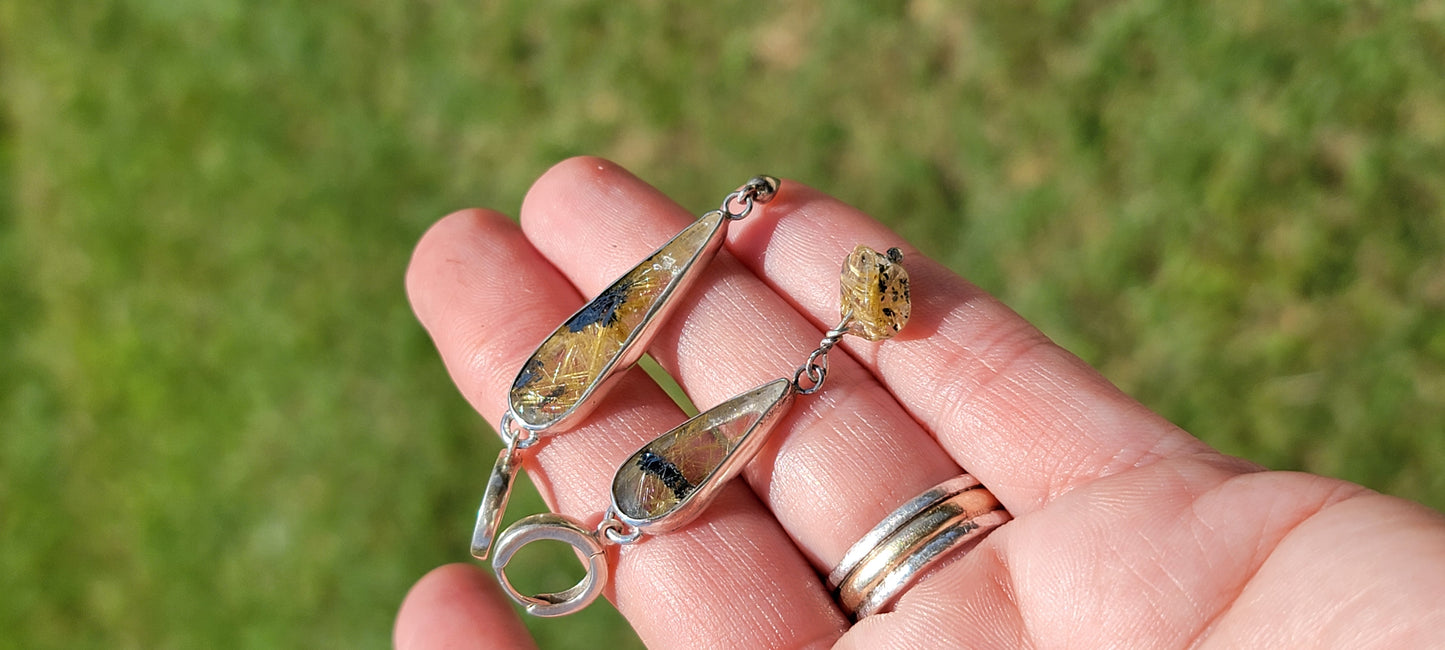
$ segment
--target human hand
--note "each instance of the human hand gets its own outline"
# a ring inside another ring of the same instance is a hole
[[[913,289],[913,316],[905,332],[882,344],[847,338],[833,356],[827,389],[795,407],[744,471],[692,525],[620,549],[608,594],[649,647],[1168,647],[1445,646],[1445,518],[1425,507],[1338,480],[1263,469],[1220,454],[1132,400],[1001,304],[854,209],[796,182],[788,182],[764,211],[732,225],[726,245],[649,349],[702,409],[767,380],[788,376],[836,318],[839,262],[855,244],[904,247]],[[432,227],[418,246],[407,276],[407,293],[461,391],[495,425],[504,409],[508,387],[528,352],[583,302],[578,293],[595,294],[694,218],[691,213],[611,163],[582,157],[563,162],[539,179],[523,203],[521,229],[496,212],[473,210],[453,214]],[[967,554],[933,571],[900,597],[893,611],[850,625],[822,583],[848,547],[899,504],[965,469],[981,480],[1016,517]],[[526,468],[554,510],[595,525],[607,504],[611,476],[620,461],[685,416],[641,370],[632,370],[583,425],[541,444]],[[398,647],[486,647],[531,643],[492,579],[469,565],[450,565],[429,573],[409,593],[395,624]]]

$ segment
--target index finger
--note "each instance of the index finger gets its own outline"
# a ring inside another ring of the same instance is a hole
[[[913,417],[930,430],[955,460],[986,484],[1017,517],[1039,507],[1081,483],[1173,456],[1218,453],[1129,397],[1077,357],[1057,345],[1004,304],[936,262],[905,248],[912,280],[913,310],[908,330],[887,345],[860,344],[846,339],[843,345],[884,383]],[[858,210],[800,183],[787,181],[762,218],[740,222],[729,233],[728,250],[823,328],[836,311],[836,289],[809,280],[836,270],[837,261],[859,241],[902,241],[895,233]]]

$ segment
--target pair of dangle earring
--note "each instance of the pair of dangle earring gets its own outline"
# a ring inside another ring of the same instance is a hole
[[[747,216],[755,206],[769,202],[778,191],[778,179],[761,175],[726,197],[720,209],[702,216],[565,321],[524,364],[510,392],[510,407],[500,426],[507,443],[493,470],[479,513],[472,544],[473,556],[491,561],[502,588],[531,615],[560,616],[585,608],[601,592],[609,577],[607,546],[633,544],[644,536],[678,529],[697,517],[757,451],[797,396],[820,391],[827,376],[827,353],[849,333],[874,341],[891,337],[907,322],[910,310],[908,276],[897,248],[884,255],[860,244],[847,258],[841,276],[841,319],[791,376],[764,383],[701,413],[648,443],[621,463],[612,480],[611,503],[595,529],[556,513],[525,516],[497,537],[495,533],[522,453],[547,435],[577,422],[606,390],[610,380],[637,360],[669,308],[720,246],[728,222]],[[543,539],[570,544],[586,562],[586,576],[563,592],[523,595],[511,585],[504,570],[515,553],[525,545]]]

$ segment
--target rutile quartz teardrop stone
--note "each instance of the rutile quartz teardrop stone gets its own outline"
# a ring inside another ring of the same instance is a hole
[[[901,264],[902,254],[896,249],[890,249],[887,256],[863,245],[858,245],[848,257],[842,269],[841,280],[841,313],[853,314],[846,328],[849,333],[874,341],[890,338],[905,326],[911,313],[908,272]]]
[[[794,395],[792,383],[780,378],[737,396],[693,418],[653,440],[622,463],[614,477],[612,491],[614,508],[631,524],[656,532],[675,529],[695,517],[710,501],[722,484],[733,477],[758,449],[767,433],[786,410]]]
[[[717,250],[726,221],[720,212],[712,212],[703,216],[577,311],[545,340],[524,364],[510,389],[509,400],[512,411],[525,427],[539,430],[555,425],[572,414],[614,370],[621,370],[632,362],[646,343],[637,336],[657,314],[690,269],[700,269],[699,257]],[[619,366],[618,361],[625,357],[632,357]]]

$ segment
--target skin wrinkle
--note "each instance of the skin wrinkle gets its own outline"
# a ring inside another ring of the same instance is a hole
[[[1037,636],[1030,618],[1026,616],[1018,596],[1018,586],[1015,580],[1015,575],[1011,568],[1007,551],[1009,540],[1013,531],[1001,529],[975,551],[975,555],[981,551],[989,554],[984,558],[999,568],[986,574],[994,577],[999,589],[1004,595],[1003,603],[1010,606],[1009,610],[1020,623],[1019,628],[1021,632],[1020,638],[1029,648],[1035,645],[1033,641]]]
[[[1177,629],[1174,623],[1183,619],[1176,610],[1182,605],[1198,615],[1202,614],[1184,579],[1178,574],[1170,570],[1169,559],[1156,539],[1142,533],[1136,533],[1136,537],[1142,540],[1152,553],[1152,557],[1141,557],[1130,565],[1141,579],[1146,579],[1152,590],[1157,596],[1151,603],[1154,615],[1153,626],[1153,637],[1172,642],[1183,630]],[[1163,580],[1145,578],[1146,572],[1156,567]]]
[[[757,275],[765,285],[821,330],[832,327],[839,318],[817,317],[837,310],[838,290],[836,283],[815,282],[789,288],[782,286],[772,278],[795,275],[797,271],[773,267],[774,261],[780,264],[788,260],[805,260],[804,265],[818,269],[837,268],[839,262],[857,243],[826,228],[808,229],[810,236],[823,238],[822,242],[808,241],[789,235],[770,238],[767,247],[761,252],[758,266],[765,271]],[[915,313],[929,306],[926,278],[922,283],[915,267],[920,263],[926,265],[931,262],[905,242],[899,241],[878,246],[901,248],[905,257],[905,263],[913,280]],[[880,346],[876,343],[846,337],[839,345],[868,366],[872,366]],[[804,203],[802,208],[791,207],[786,200],[771,205],[774,223],[787,223],[801,216],[818,221],[817,216],[806,213],[811,203]],[[730,248],[736,249],[752,234],[738,235],[735,230],[729,233]],[[916,331],[916,325],[900,334],[900,340],[908,340]],[[868,240],[888,240],[895,236],[881,234]],[[885,377],[876,372],[881,382]]]
[[[801,283],[781,281],[797,274],[794,264],[817,266],[828,241],[844,236],[822,238],[825,244],[803,247],[802,242],[820,239],[813,232],[828,220],[863,221],[850,224],[849,231],[883,231],[877,224],[861,220],[854,210],[805,187],[799,187],[774,224],[750,224],[733,234],[729,242],[742,250],[742,258],[756,268],[765,259],[767,275],[780,279],[772,284],[799,296],[810,296],[817,293]],[[962,294],[962,304],[936,304],[933,311],[947,312],[936,327],[937,339],[949,339],[955,346],[946,354],[965,355],[957,350],[974,348],[981,333],[989,328],[983,323],[1011,323],[1033,336],[1043,337],[1004,306],[990,300],[975,287],[956,281]],[[881,377],[894,383],[893,393],[911,395],[912,401],[904,400],[910,414],[935,433],[953,430],[936,420],[917,415],[935,404],[954,405],[967,399],[946,399],[969,391],[937,386],[928,387],[934,393],[919,399],[917,390],[910,392],[909,373],[892,374],[880,367],[874,371]],[[1088,479],[1099,473],[1113,473],[1132,465],[1144,465],[1150,460],[1147,452],[1128,463],[1118,463],[1112,450],[1105,450],[1093,459],[1077,459],[1078,469],[1070,473]],[[1119,410],[1112,422],[1139,415],[1141,410],[1120,394],[1109,394],[1108,386],[1098,386],[1106,405]],[[1155,438],[1145,449],[1158,448],[1157,441],[1165,431],[1180,438],[1185,435],[1156,418],[1145,418],[1159,423],[1157,432],[1142,427],[1136,430]],[[930,286],[931,282],[919,278],[932,277],[934,264],[925,260],[909,267],[918,287]],[[926,348],[908,349],[909,341],[904,340],[889,348],[890,360],[905,358],[910,353],[923,355]],[[1065,479],[1047,486],[1034,502],[1043,503],[1066,491],[1069,486]],[[977,446],[980,440],[970,439],[967,446],[949,449],[956,452],[970,451],[969,458],[997,458]],[[928,306],[939,298],[920,290],[915,297],[916,312],[929,312]],[[1086,374],[1080,363],[1060,350],[1059,359],[1065,366]],[[989,483],[1003,492],[1022,481],[1005,479]],[[986,352],[976,350],[975,354],[987,368],[996,365]],[[787,254],[799,250],[812,250],[813,254],[800,260]],[[858,359],[878,361],[869,351],[858,351]],[[917,364],[928,368],[937,363],[937,355],[931,360],[926,358]],[[1098,439],[1109,447],[1122,435]],[[950,284],[950,276],[942,276],[939,286]],[[1103,470],[1093,472],[1090,463],[1098,463]],[[1102,378],[1089,374],[1093,381],[1102,384]],[[1004,494],[1005,501],[1011,503],[1018,501]],[[851,353],[855,351],[851,343],[845,344]],[[1035,487],[1025,485],[1025,491],[1035,491]],[[753,229],[768,231],[760,236]],[[1003,451],[1013,452],[1006,446],[999,446]],[[856,233],[848,238],[860,238]]]
[[[771,610],[772,616],[765,617],[764,621],[774,632],[774,638],[780,641],[787,641],[792,635],[779,625],[780,621],[786,620],[787,611],[792,607],[792,603],[784,602],[767,594],[757,593],[747,593],[742,595],[746,600],[757,605],[751,609],[764,610]],[[743,538],[741,542],[743,546],[738,549],[740,555],[755,558],[761,558],[766,557],[764,550],[754,544],[749,539]],[[821,589],[821,585],[816,583],[808,585],[811,589]],[[829,638],[836,641],[837,635],[830,634]]]
[[[1037,474],[1049,477],[1040,506],[1081,484],[1080,480],[1101,478],[1129,468],[1138,468],[1162,457],[1127,447],[1110,454],[1108,445],[1093,436],[1093,431],[1118,430],[1124,415],[1111,408],[1088,408],[1085,401],[1070,396],[1081,394],[1094,394],[1094,386],[1078,383],[1061,375],[1041,370],[1050,365],[1034,359],[1035,355],[1066,354],[1046,339],[1041,339],[1015,355],[1013,359],[988,379],[991,386],[982,386],[975,392],[975,396],[989,388],[995,389],[994,399],[975,399],[957,403],[960,409],[967,409],[970,403],[993,404],[1030,403],[1025,397],[1049,396],[1054,399],[1046,401],[1035,400],[1040,406],[1055,406],[1060,411],[1049,418],[1043,412],[1025,413],[1032,420],[1046,419],[1052,425],[1041,428],[1060,433],[1051,437],[1034,437],[1029,440],[1034,444],[1020,458],[1052,458],[1056,461]],[[1168,436],[1155,436],[1150,449],[1158,447]],[[1095,399],[1095,403],[1107,404],[1112,394]],[[1099,457],[1091,457],[1090,450],[1098,450]]]
[[[1233,589],[1227,590],[1234,595],[1223,601],[1220,607],[1203,621],[1187,644],[1191,648],[1199,648],[1209,641],[1209,635],[1222,622],[1226,620],[1248,588],[1278,550],[1286,541],[1307,523],[1323,514],[1331,508],[1372,493],[1362,487],[1346,483],[1340,483],[1329,492],[1314,509],[1285,528],[1264,551],[1264,555],[1251,563],[1251,567]],[[1257,474],[1247,474],[1227,478],[1214,489],[1219,489],[1232,482],[1254,478]],[[1193,500],[1191,510],[1197,505],[1204,495]],[[1270,515],[1275,514],[1272,508]],[[1260,542],[1266,544],[1266,539]]]
[[[1240,490],[1253,489],[1245,486],[1230,488],[1231,485],[1240,481],[1254,481],[1243,477],[1232,477],[1210,482],[1216,487],[1206,487],[1195,481],[1191,482],[1195,487],[1188,492],[1186,502],[1179,507],[1189,507],[1188,511],[1180,511],[1187,516],[1191,530],[1196,530],[1197,525],[1208,519],[1208,517],[1202,517],[1198,514],[1200,502],[1205,499],[1229,497],[1228,493],[1220,497],[1220,493],[1226,489]],[[1277,506],[1271,508],[1264,520],[1277,521],[1281,515]],[[1239,586],[1224,588],[1227,593],[1238,593]],[[1155,540],[1150,539],[1150,546],[1155,549],[1155,555],[1160,553],[1154,544]],[[1119,507],[1128,508],[1128,503],[1120,502]],[[1188,595],[1193,590],[1182,590],[1183,594]],[[1169,574],[1175,576],[1175,583],[1179,582],[1176,574]],[[1333,493],[1329,498],[1338,498]],[[1209,474],[1213,474],[1216,470],[1210,470]],[[1245,475],[1249,476],[1268,476],[1266,475]],[[1356,486],[1344,486],[1348,489]],[[1179,465],[1176,461],[1170,464]],[[1241,585],[1245,578],[1241,577]],[[1178,617],[1168,617],[1173,620]],[[1198,539],[1197,532],[1194,539]],[[1306,515],[1298,515],[1302,518]],[[1195,601],[1191,597],[1190,602]]]
[[[983,356],[977,354],[973,355],[976,367],[982,367],[986,372],[963,372],[956,375],[960,388],[954,395],[957,400],[941,409],[939,417],[934,419],[935,427],[946,428],[948,423],[954,423],[957,431],[957,423],[972,419],[960,417],[964,413],[976,412],[981,408],[994,407],[986,400],[975,399],[979,394],[993,388],[997,382],[1014,380],[1005,374],[1021,355],[1026,355],[1041,345],[1052,345],[1046,340],[1039,339],[1026,342],[1023,348],[1009,353],[1006,360],[996,369],[984,360]],[[967,360],[961,358],[949,360],[961,364],[947,366],[952,368],[969,367]]]
[[[834,386],[830,386],[828,390],[834,390],[838,388]],[[701,307],[704,308],[708,308],[708,304]],[[687,342],[682,342],[681,346],[682,345],[689,345],[685,343]],[[689,326],[692,326],[691,322],[689,322]],[[821,334],[821,332],[818,333]]]
[[[1161,570],[1175,590],[1175,597],[1191,610],[1195,620],[1205,618],[1208,614],[1194,590],[1190,589],[1185,578],[1180,575],[1178,571],[1171,568],[1168,563],[1161,562]],[[1148,543],[1157,557],[1163,559],[1167,553],[1156,544]],[[1205,558],[1209,557],[1205,549],[1201,547],[1199,555]],[[1168,617],[1160,623],[1168,623]]]
[[[1167,624],[1169,617],[1164,610],[1164,592],[1153,580],[1145,576],[1138,564],[1133,562],[1125,562],[1124,566],[1129,574],[1139,583],[1138,588],[1154,594],[1154,598],[1145,600],[1148,616],[1125,617],[1126,620],[1132,619],[1136,622],[1136,638],[1158,638]],[[1113,547],[1108,550],[1117,558],[1121,555],[1119,547]]]
[[[998,409],[999,405],[1026,403],[1011,399],[1010,395],[1019,391],[1009,389],[1016,386],[1017,379],[1006,375],[1013,362],[1002,364],[998,371],[987,374],[972,389],[964,391],[967,395],[941,408],[941,415],[934,423],[932,428],[950,430],[965,438],[969,422],[988,423],[1008,421]],[[1029,447],[1021,451],[1017,448],[996,451],[993,464],[1000,465],[1028,466],[1030,459],[1050,457],[1036,453],[1038,449],[1049,450],[1049,444],[1058,445],[1058,440],[1039,436],[1030,436]],[[1043,505],[1043,501],[1035,501],[1027,507],[1010,499],[1004,503],[1013,512],[1021,514]],[[942,443],[956,456],[962,456],[966,446],[956,441],[946,440]],[[1045,339],[1029,343],[1018,354],[1025,354],[1041,345],[1052,345]],[[979,398],[992,391],[993,398]],[[1015,470],[1015,474],[1025,474]]]
[[[1193,551],[1196,556],[1202,559],[1205,575],[1218,575],[1222,572],[1230,570],[1230,566],[1221,566],[1219,559],[1208,551],[1223,538],[1217,535],[1217,529],[1212,523],[1200,518],[1194,505],[1196,501],[1191,503],[1191,515],[1193,519],[1189,528],[1193,544]],[[1211,609],[1198,598],[1192,598],[1198,619],[1207,621],[1217,614],[1217,610]],[[1250,555],[1250,564],[1254,565],[1254,558],[1257,554],[1257,552]]]
[[[910,496],[960,470],[950,464],[940,471],[936,458],[932,464],[921,460],[906,477],[884,482],[885,489],[881,493],[877,483],[836,479],[841,476],[868,476],[877,474],[877,459],[889,456],[898,446],[890,439],[880,435],[870,423],[877,418],[902,419],[889,412],[898,410],[896,405],[884,401],[871,390],[871,383],[856,380],[840,386],[829,385],[819,396],[826,400],[799,414],[793,427],[782,433],[788,436],[775,461],[796,474],[773,472],[774,489],[779,493],[773,504],[775,512],[787,513],[808,511],[810,520],[822,519],[842,533],[833,535],[815,535],[806,552],[820,571],[831,570],[849,545],[908,496],[897,496],[900,491]],[[834,485],[826,500],[816,497],[820,485]]]
[[[743,320],[757,329],[737,334],[771,344],[754,350],[755,354],[729,357],[728,362],[733,370],[757,383],[791,375],[793,368],[791,360],[784,357],[791,352],[785,348],[790,345],[786,322],[766,312],[759,304],[741,298],[748,293],[739,269],[723,269],[732,271],[699,294],[696,304],[679,307],[688,309],[683,327],[666,340],[675,341],[680,353],[658,355],[659,362],[678,369],[679,382],[692,387],[699,394],[720,402],[733,387],[718,386],[715,382],[701,381],[697,378],[715,376],[717,370],[715,345],[718,337],[709,335],[708,331],[729,330],[728,320]],[[805,358],[807,353],[799,342],[797,358]],[[682,354],[683,348],[693,353]]]
[[[1039,598],[1025,604],[1024,611],[1046,611],[1067,612],[1073,609],[1063,603],[1074,601],[1073,594],[1084,585],[1105,585],[1120,593],[1160,593],[1161,584],[1153,579],[1153,565],[1125,561],[1134,549],[1127,539],[1113,535],[1120,530],[1133,531],[1138,513],[1136,503],[1152,500],[1159,484],[1168,482],[1174,471],[1167,467],[1152,470],[1154,476],[1143,482],[1125,477],[1113,480],[1117,485],[1123,480],[1129,488],[1122,493],[1083,494],[1070,498],[1076,506],[1078,498],[1091,501],[1089,510],[1098,514],[1085,521],[1074,523],[1084,525],[1067,540],[1055,540],[1071,549],[1096,548],[1105,543],[1103,553],[1079,568],[1054,561],[1025,567],[1027,573],[1015,575],[1027,578],[1028,584],[1052,586],[1058,576],[1074,576],[1074,580],[1066,585],[1034,592]],[[1069,632],[1061,631],[1079,619],[1071,617],[1060,621],[1049,621],[1048,627],[1060,633],[1045,641],[1046,645],[1065,638],[1087,638],[1102,631],[1107,634],[1118,630],[1080,629]],[[1145,605],[1156,623],[1162,620],[1161,598],[1156,597]],[[1110,602],[1129,602],[1127,598],[1105,596],[1093,596],[1088,602],[1096,604],[1094,611]],[[1103,620],[1119,620],[1126,613],[1107,612]],[[1047,526],[1048,519],[1034,521],[1026,517],[1020,523]],[[1133,581],[1120,582],[1120,570],[1136,577]],[[1149,540],[1155,556],[1160,555],[1154,540]],[[1155,561],[1147,553],[1139,557],[1146,562]],[[1084,556],[1071,550],[1062,557]],[[1182,500],[1174,508],[1182,508],[1188,500]],[[1151,520],[1165,513],[1149,514]],[[1110,638],[1129,638],[1114,634]],[[1025,534],[1023,530],[1015,529],[1014,533]]]
[[[1019,456],[1027,463],[1036,459],[1043,465],[1037,474],[1049,477],[1060,475],[1069,476],[1075,471],[1080,457],[1087,457],[1091,449],[1096,449],[1099,445],[1086,427],[1077,427],[1073,423],[1087,416],[1078,411],[1073,418],[1061,412],[1072,405],[1065,399],[1056,403],[1042,403],[1041,408],[1052,408],[1053,413],[1020,411],[1021,418],[1025,423],[1040,422],[1035,428],[1046,431],[1056,431],[1056,435],[1031,437],[1025,453]],[[1025,396],[1045,394],[1051,396],[1059,394],[1058,383],[1053,376],[1038,371],[1034,382],[1023,376],[1006,378],[991,389],[997,397],[993,400],[981,400],[981,402],[1013,403]],[[1044,494],[1049,497],[1057,497],[1060,491],[1056,481],[1048,480]],[[1064,480],[1062,489],[1067,491],[1069,483]]]
[[[1134,622],[1131,636],[1138,638],[1154,638],[1155,634],[1144,636],[1165,619],[1162,609],[1162,590],[1144,573],[1145,568],[1140,566],[1140,562],[1130,561],[1122,543],[1128,538],[1109,537],[1105,534],[1095,533],[1092,537],[1102,537],[1109,540],[1108,545],[1099,555],[1110,559],[1093,563],[1096,569],[1095,581],[1109,585],[1107,593],[1117,593],[1138,591],[1151,593],[1155,596],[1142,602],[1145,615],[1119,616],[1125,620]],[[1120,569],[1135,581],[1126,587],[1115,572],[1101,573],[1109,568]],[[1092,604],[1096,610],[1111,599],[1106,597]],[[1095,527],[1101,527],[1104,522],[1095,522]],[[1119,634],[1118,630],[1100,630]],[[1104,620],[1111,622],[1115,619],[1111,617]]]
[[[1319,626],[1318,636],[1323,639],[1329,639],[1333,642],[1347,643],[1359,640],[1349,633],[1361,626],[1366,627],[1373,627],[1368,620],[1363,621],[1353,616],[1343,632],[1339,630],[1338,621],[1342,618],[1341,614],[1359,610],[1355,605],[1368,595],[1370,601],[1379,596],[1372,591],[1360,590],[1346,595],[1341,599],[1331,603]]]
[[[997,372],[1000,364],[991,360],[997,355],[1004,363],[1018,355],[1010,350],[1021,350],[1036,342],[1048,342],[1049,338],[1002,305],[988,303],[981,292],[976,296],[962,299],[939,296],[933,306],[946,314],[939,321],[938,328],[941,339],[920,341],[920,345],[930,348],[953,348],[972,354],[978,364],[991,372]]]
[[[1114,469],[1111,474],[1144,467],[1155,462],[1178,456],[1180,451],[1192,446],[1171,436],[1160,436],[1147,448],[1135,451],[1127,447],[1112,455],[1106,467]]]
[[[725,498],[720,497],[711,518],[699,520],[682,529],[624,549],[632,563],[617,575],[617,589],[623,593],[621,606],[635,600],[644,603],[656,602],[659,595],[687,598],[698,590],[692,579],[732,581],[740,577],[752,583],[767,574],[759,562],[783,562],[787,559],[758,545],[752,529],[776,524],[742,508],[743,503],[757,501],[743,485],[730,485]],[[789,637],[793,629],[783,622],[794,618],[798,607],[832,610],[833,604],[818,584],[807,585],[811,597],[802,602],[790,602],[789,608],[778,607],[762,593],[769,590],[723,584],[711,589],[735,596],[719,602],[705,602],[706,610],[694,613],[704,618],[723,615],[730,623],[719,630],[709,626],[678,626],[672,617],[647,618],[637,631],[651,644],[663,641],[676,645],[682,632],[701,634],[691,645],[756,646],[763,640],[748,630],[771,630],[773,647]],[[842,633],[842,620],[834,609],[831,615],[838,621],[831,631],[835,637]],[[718,632],[743,635],[717,637]],[[683,547],[691,550],[680,552],[674,550]]]
[[[454,310],[460,299],[461,289],[470,287],[465,263],[459,258],[453,257],[448,257],[445,262],[445,266],[455,277],[456,288],[445,292],[443,296],[443,306],[439,311],[448,312]],[[430,334],[430,329],[426,328]]]
[[[998,554],[984,552],[976,548],[969,556],[958,560],[959,566],[951,576],[945,573],[950,567],[945,567],[939,574],[955,585],[967,579],[968,575],[982,573],[990,579],[986,582],[974,585],[959,585],[972,588],[965,599],[956,606],[943,598],[915,598],[909,616],[919,624],[928,625],[934,635],[940,636],[946,633],[948,623],[953,616],[967,616],[975,620],[987,621],[1001,619],[1018,620],[1017,611],[1009,608],[1010,602],[1007,597],[999,600],[999,607],[991,608],[987,606],[987,600],[979,601],[978,596],[991,586],[1006,593],[1007,582],[999,579],[1000,571],[988,571],[982,566],[991,560],[997,564]],[[980,635],[974,638],[981,641],[988,639],[984,635],[991,631],[995,632],[989,636],[1002,636],[1006,626],[994,624],[987,627],[980,626]],[[935,590],[947,589],[948,583],[936,583]],[[971,563],[977,567],[972,571],[965,572]],[[1017,647],[1018,643],[1010,643],[1010,647]]]
[[[951,348],[957,351],[946,357],[950,363],[941,367],[970,369],[970,371],[956,375],[958,381],[973,384],[976,390],[988,385],[994,379],[1003,374],[1022,357],[1032,353],[1041,346],[1053,346],[1052,341],[1028,324],[1021,322],[1003,322],[993,321],[981,327],[964,322],[957,323],[957,327],[968,330],[968,342],[946,341],[944,345],[938,345],[931,342],[920,342],[916,349],[917,354],[935,354],[939,351]]]
[[[1037,620],[1041,618],[1036,612],[1048,611],[1047,607],[1036,607],[1031,604],[1041,600],[1048,600],[1051,594],[1046,590],[1029,591],[1022,583],[1026,578],[1025,573],[1029,567],[1027,563],[1020,565],[1011,561],[1014,555],[1020,553],[1021,549],[1005,540],[997,539],[998,535],[990,535],[997,551],[999,563],[1003,570],[1008,593],[1012,595],[1012,601],[1019,616],[1025,636],[1033,641],[1042,638],[1039,629],[1052,625],[1049,621]],[[1034,523],[1026,517],[1010,522],[1016,526],[1010,533],[1017,533],[1020,526],[1030,526]],[[1063,573],[1063,579],[1067,580],[1069,576],[1088,577],[1079,571]],[[1028,558],[1017,558],[1022,562]],[[1053,580],[1045,584],[1056,584]]]
[[[1048,476],[1063,478],[1049,481],[1046,500],[1051,501],[1091,480],[1096,480],[1131,469],[1136,469],[1166,458],[1147,449],[1125,447],[1113,453],[1107,452],[1108,446],[1090,433],[1104,428],[1118,430],[1126,425],[1109,410],[1090,409],[1081,401],[1067,400],[1078,417],[1055,419],[1069,424],[1059,429],[1073,429],[1076,435],[1060,437],[1064,439],[1077,441],[1064,450],[1051,450],[1044,452],[1062,460],[1048,470]],[[1092,422],[1093,426],[1075,426],[1076,422]],[[1066,459],[1079,459],[1072,462]]]
[[[912,424],[915,429],[921,432],[935,443],[942,452],[947,453],[948,449],[943,444],[936,432],[919,419],[918,415],[897,395],[892,386],[885,383],[881,385],[884,394],[897,406],[898,416],[905,425]],[[857,357],[854,346],[844,347],[840,345],[844,355],[850,358],[866,373],[868,369],[868,364]],[[899,364],[885,363],[886,368],[882,366],[877,374],[885,377],[890,376],[896,376],[899,372],[891,372],[887,369]],[[908,363],[900,366],[907,373],[916,372],[916,368]],[[951,461],[955,466],[959,466],[957,460],[952,454],[948,454]],[[875,343],[870,348],[874,350],[878,349],[879,344]]]
[[[872,461],[869,456],[857,453],[841,454],[842,462],[828,460],[834,455],[817,445],[799,444],[790,436],[781,438],[782,443],[773,459],[773,469],[765,476],[756,477],[768,485],[769,498],[775,510],[790,514],[800,510],[816,510],[820,505],[813,495],[825,482],[817,471],[831,461],[835,473],[846,476],[865,475]],[[840,502],[832,516],[821,517],[827,526],[825,538],[840,541],[854,539],[848,533],[856,528],[848,516],[854,506]],[[829,560],[833,554],[823,557],[818,556],[808,549],[803,549],[815,567],[830,571]],[[813,412],[812,417],[818,417],[816,412],[836,408],[834,404],[815,403],[801,410]],[[746,471],[751,473],[755,468],[749,467]]]
[[[773,279],[774,270],[767,268],[763,274],[756,274],[764,286],[777,296],[790,309],[796,313],[806,315],[810,323],[821,331],[836,324],[837,319],[826,324],[820,319],[812,318],[813,312],[809,310],[801,297],[797,295],[797,289],[789,290],[778,285]],[[806,284],[805,289],[808,293],[807,298],[811,301],[823,297],[825,302],[828,296],[832,298],[834,310],[837,305],[837,286],[819,282]],[[852,343],[845,339],[841,345],[847,345]]]
[[[810,203],[796,204],[797,186],[785,180],[784,186],[793,186],[780,194],[755,221],[738,223],[740,227],[729,232],[729,247],[735,249],[761,250],[764,257],[759,260],[766,272],[759,274],[767,283],[776,277],[784,277],[797,271],[767,265],[774,261],[779,264],[802,261],[806,267],[837,267],[839,262],[857,243],[869,244],[872,239],[884,240],[883,235],[864,241],[852,241],[827,226],[828,219],[812,212]],[[832,291],[837,286],[819,283],[810,285],[814,289],[804,294],[814,307],[825,306],[837,300]],[[904,251],[906,259],[911,251],[905,241],[877,241],[873,247],[883,251],[895,245]],[[770,285],[778,295],[800,298],[795,291]],[[759,241],[753,232],[773,226],[765,242]],[[805,315],[819,310],[798,306],[797,311]],[[798,237],[800,227],[807,237]],[[802,224],[791,228],[790,224]]]

